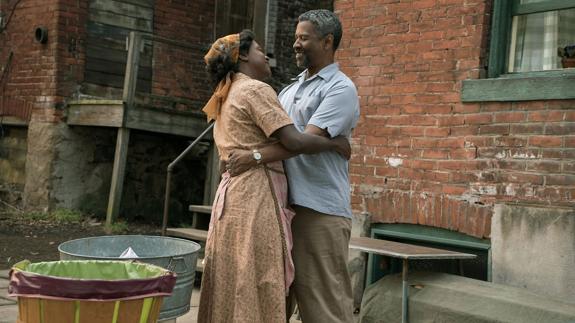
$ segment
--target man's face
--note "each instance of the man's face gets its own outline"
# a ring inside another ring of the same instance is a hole
[[[323,50],[324,42],[316,32],[314,25],[308,21],[302,21],[297,24],[295,35],[295,41],[293,46],[296,56],[296,62],[298,67],[303,68],[308,68],[313,67],[318,60],[318,58],[322,56],[325,51]]]

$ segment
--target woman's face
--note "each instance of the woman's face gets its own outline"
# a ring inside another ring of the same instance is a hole
[[[250,47],[247,58],[247,62],[250,66],[254,73],[256,77],[255,78],[262,81],[271,77],[271,70],[269,64],[268,58],[265,54],[263,50],[257,42],[253,40]]]

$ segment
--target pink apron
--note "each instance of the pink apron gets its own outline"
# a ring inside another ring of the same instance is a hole
[[[291,222],[295,214],[288,206],[288,188],[287,179],[282,169],[281,161],[269,163],[263,165],[276,205],[276,213],[278,216],[278,221],[282,228],[281,232],[283,241],[282,245],[284,258],[284,263],[286,296],[288,295],[290,287],[294,279],[295,271],[293,260],[291,256],[291,251],[293,247],[293,243],[291,229]],[[232,178],[227,171],[222,176],[213,204],[211,218],[208,232],[207,245],[211,244],[213,222],[219,220],[223,214],[226,192]],[[258,171],[259,167],[258,168],[247,171]]]

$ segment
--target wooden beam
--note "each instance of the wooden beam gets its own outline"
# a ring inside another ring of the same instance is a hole
[[[205,117],[196,115],[178,113],[154,108],[137,107],[128,110],[127,113],[125,126],[128,128],[149,131],[153,132],[170,134],[191,137],[197,137],[206,127]]]
[[[120,207],[121,199],[123,191],[123,187],[128,150],[130,130],[126,128],[119,128],[118,131],[112,176],[106,219],[106,227],[109,229],[113,221],[118,216]]]
[[[176,135],[194,138],[198,136],[206,126],[205,117],[195,113],[189,113],[149,107],[136,106],[126,110],[122,100],[79,100],[68,103],[67,125],[91,126],[114,127],[118,128],[122,127],[158,133]],[[212,135],[208,135],[205,139],[210,139]]]
[[[70,125],[92,126],[115,127],[122,127],[124,115],[124,108],[123,101],[119,100],[78,100],[69,103],[68,107],[67,124]]]
[[[123,190],[123,186],[130,134],[130,129],[123,127],[118,129],[117,141],[115,154],[110,193],[106,218],[106,227],[110,228],[114,218],[118,217]],[[141,43],[141,36],[137,33],[131,31],[129,41],[128,60],[126,66],[126,73],[123,94],[123,101],[125,104],[125,109],[129,111],[133,107],[136,89],[136,83],[138,76],[138,71]],[[125,125],[125,123],[127,113],[125,112],[122,124]]]
[[[14,116],[10,116],[0,115],[0,125],[19,126],[28,126],[28,121],[24,120]]]

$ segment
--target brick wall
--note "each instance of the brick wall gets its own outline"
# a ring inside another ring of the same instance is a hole
[[[4,72],[0,90],[3,112],[29,119],[31,106],[38,107],[50,105],[56,94],[56,61],[54,53],[57,49],[56,34],[58,23],[55,18],[58,6],[56,0],[23,0],[19,2],[15,1],[4,2],[2,7],[7,23],[4,30],[0,34],[0,65]],[[34,32],[37,26],[45,26],[48,30],[48,43],[40,44],[34,40]]]
[[[154,33],[159,36],[201,46],[201,51],[158,42],[154,42],[154,63],[152,93],[156,95],[184,98],[195,101],[200,108],[209,98],[212,92],[212,86],[207,80],[207,73],[205,72],[203,58],[206,50],[213,40],[214,16],[214,7],[215,1],[206,0],[196,1],[180,1],[159,0],[155,1],[154,23]]]
[[[484,77],[489,35],[491,4],[490,0],[439,0],[395,1],[335,0],[335,8],[344,23],[344,38],[337,58],[343,69],[357,85],[361,102],[361,118],[354,134],[354,155],[351,162],[352,201],[355,212],[370,212],[373,222],[392,223],[411,223],[446,228],[479,237],[489,237],[494,202],[513,202],[574,206],[575,193],[575,101],[487,103],[462,104],[460,94],[462,80]]]
[[[3,109],[7,114],[18,116],[29,120],[32,116],[31,110],[36,109],[33,115],[41,121],[58,122],[62,115],[61,110],[53,110],[76,90],[77,85],[83,78],[84,55],[82,46],[87,12],[86,0],[23,0],[7,2],[3,7],[8,23],[0,36],[0,65],[7,70],[0,91],[3,101]],[[46,27],[48,34],[47,43],[41,44],[35,40],[35,29],[41,26]]]

